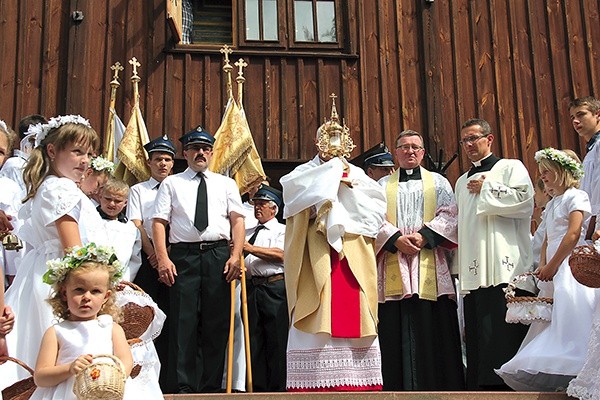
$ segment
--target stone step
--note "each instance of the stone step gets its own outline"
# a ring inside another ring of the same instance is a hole
[[[365,400],[514,400],[563,400],[572,399],[564,393],[517,392],[352,392],[348,393],[338,392],[333,393],[249,393],[219,394],[184,394],[174,395],[168,394],[164,396],[165,400],[222,400],[232,398],[259,400],[311,400],[315,399],[320,400],[352,400],[356,399]]]

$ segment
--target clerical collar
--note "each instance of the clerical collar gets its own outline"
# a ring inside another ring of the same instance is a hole
[[[491,152],[489,155],[480,160],[476,162],[472,162],[473,166],[469,171],[467,176],[469,177],[475,174],[475,173],[484,172],[491,170],[494,165],[501,159],[497,157]]]
[[[116,220],[117,220],[122,223],[127,223],[128,219],[124,211],[121,211],[117,216]],[[102,219],[109,220],[113,220],[113,218],[107,215],[101,208],[101,206],[97,206],[97,208],[96,208],[100,215]]]
[[[421,172],[419,167],[412,169],[404,169],[400,168],[399,171],[399,182],[406,182],[410,180],[421,180]]]
[[[586,152],[588,152],[592,150],[594,146],[600,139],[600,131],[599,131],[590,138],[586,145]]]
[[[485,165],[486,160],[493,155],[493,153],[489,153],[488,155],[478,161],[474,161],[472,162],[473,166],[478,167],[482,167],[480,166]]]

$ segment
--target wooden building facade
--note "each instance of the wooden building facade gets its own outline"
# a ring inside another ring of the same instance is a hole
[[[568,103],[574,97],[600,94],[600,28],[600,0],[327,0],[335,6],[338,44],[330,46],[257,45],[242,38],[248,27],[243,14],[246,0],[195,0],[216,7],[225,3],[231,10],[231,20],[225,31],[232,29],[233,60],[243,57],[249,65],[245,71],[244,104],[252,132],[268,173],[277,177],[297,163],[313,157],[315,131],[330,111],[329,93],[338,94],[338,111],[345,120],[357,145],[354,156],[383,140],[392,148],[394,136],[404,129],[413,129],[425,134],[427,151],[436,159],[441,149],[448,159],[457,149],[461,123],[472,117],[488,119],[496,135],[495,150],[500,156],[521,158],[535,176],[534,152],[545,145],[573,149],[580,153],[584,147],[569,122]],[[126,123],[133,103],[128,60],[135,56],[141,64],[140,104],[151,138],[167,133],[174,140],[198,124],[213,132],[218,128],[226,100],[220,45],[177,43],[167,21],[167,6],[182,0],[0,0],[0,85],[0,117],[14,126],[22,116],[36,112],[48,116],[73,112],[87,117],[101,134],[106,129],[112,64],[118,61],[128,67],[121,76],[116,111]],[[447,171],[452,182],[469,166],[463,154]],[[280,20],[293,11],[297,0],[275,0]],[[285,28],[278,27],[280,38],[288,38]],[[322,0],[307,0],[314,5]]]

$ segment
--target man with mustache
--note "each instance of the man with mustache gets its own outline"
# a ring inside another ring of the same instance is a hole
[[[200,126],[180,138],[188,168],[181,173],[164,178],[158,192],[153,217],[153,235],[160,281],[169,286],[170,312],[169,335],[171,339],[169,345],[169,369],[175,373],[177,393],[220,392],[229,327],[230,293],[230,282],[240,276],[240,260],[245,239],[245,231],[242,204],[238,188],[234,180],[207,170],[212,154],[214,137]],[[170,225],[169,240],[172,249],[167,253],[166,238],[166,225]],[[230,239],[234,245],[229,246]]]

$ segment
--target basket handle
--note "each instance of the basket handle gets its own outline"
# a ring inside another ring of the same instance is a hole
[[[0,356],[0,364],[1,364],[7,361],[11,361],[17,364],[25,369],[33,376],[35,371],[26,364],[20,360],[9,356]]]
[[[507,300],[515,297],[515,290],[517,286],[516,286],[518,282],[524,281],[530,276],[534,276],[534,272],[529,271],[522,274],[517,275],[508,283],[507,287],[503,289],[505,293],[505,297]]]
[[[118,285],[128,286],[129,287],[135,291],[139,291],[143,293],[145,293],[143,289],[139,286],[136,284],[132,282],[123,280],[124,281],[120,281]]]
[[[93,359],[102,358],[109,358],[120,368],[124,375],[125,373],[125,368],[123,362],[117,357],[111,354],[99,354],[91,356]],[[93,362],[92,364],[89,365],[93,365]]]

